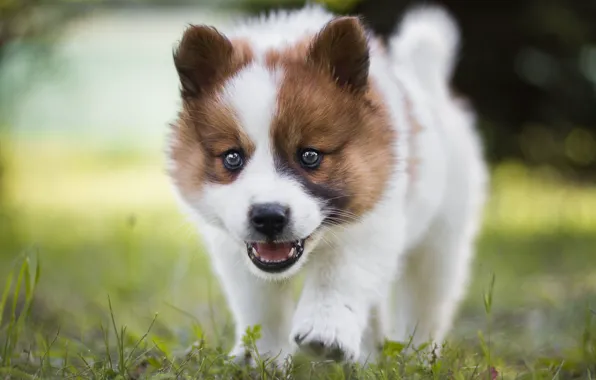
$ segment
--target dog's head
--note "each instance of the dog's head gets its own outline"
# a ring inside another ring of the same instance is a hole
[[[249,40],[229,39],[212,27],[194,26],[187,29],[173,57],[180,78],[183,108],[173,128],[170,148],[171,176],[183,200],[205,221],[226,231],[231,238],[246,245],[244,255],[255,274],[271,277],[289,276],[297,271],[326,229],[339,224],[355,222],[379,201],[392,169],[394,138],[387,110],[369,77],[369,49],[366,32],[357,18],[341,17],[331,21],[315,35],[286,48],[256,52]]]

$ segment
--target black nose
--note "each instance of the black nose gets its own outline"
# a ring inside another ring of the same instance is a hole
[[[274,203],[265,203],[259,204],[253,206],[250,211],[249,216],[251,224],[255,230],[263,234],[269,238],[273,238],[281,233],[288,223],[289,219],[289,208],[280,204]]]

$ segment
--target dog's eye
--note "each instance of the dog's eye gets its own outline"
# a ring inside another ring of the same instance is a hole
[[[323,155],[319,152],[313,149],[304,149],[299,152],[299,157],[301,165],[306,168],[311,169],[315,169],[320,165]]]
[[[241,152],[234,150],[230,150],[223,154],[223,163],[226,168],[231,171],[235,171],[241,169],[244,163],[243,156]]]

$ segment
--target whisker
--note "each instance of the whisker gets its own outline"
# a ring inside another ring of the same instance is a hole
[[[352,214],[348,214],[340,212],[335,210],[330,210],[328,209],[326,210],[329,218],[335,218],[333,217],[340,218],[346,218],[354,220],[356,220],[360,219],[360,217],[356,215]]]

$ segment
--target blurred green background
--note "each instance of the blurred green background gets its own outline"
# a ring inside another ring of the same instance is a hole
[[[120,323],[127,324],[131,331],[144,331],[158,311],[157,334],[174,347],[181,347],[193,340],[193,325],[201,324],[209,339],[228,346],[231,332],[228,312],[192,225],[185,220],[174,201],[165,172],[163,151],[168,123],[175,118],[178,102],[178,82],[171,59],[171,51],[187,23],[227,24],[240,15],[277,7],[298,7],[301,1],[186,1],[0,0],[0,287],[24,256],[41,265],[41,278],[32,304],[31,328],[46,335],[60,328],[62,335],[91,348],[97,340],[98,325],[108,319],[108,294]],[[492,168],[491,195],[478,248],[473,281],[453,336],[457,341],[475,341],[477,330],[486,328],[483,295],[495,275],[494,333],[504,355],[559,355],[574,347],[585,331],[585,314],[596,301],[596,25],[596,2],[586,0],[462,1],[441,1],[459,18],[463,31],[463,48],[454,87],[469,97],[479,113],[480,127]],[[334,11],[361,14],[376,32],[386,35],[411,1],[326,1]]]

